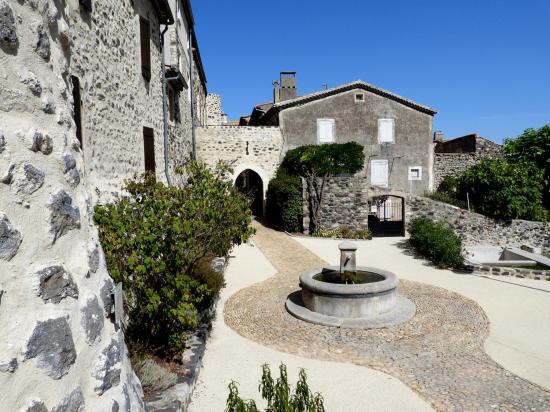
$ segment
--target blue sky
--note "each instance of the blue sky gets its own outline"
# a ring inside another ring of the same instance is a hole
[[[550,122],[550,0],[444,0],[390,1],[353,0],[205,1],[193,1],[197,35],[208,81],[208,92],[221,94],[225,112],[233,119],[249,113],[253,105],[273,99],[271,81],[278,78],[280,70],[296,70],[299,95],[320,90],[325,83],[332,87],[355,80],[360,79],[437,109],[433,127],[451,138],[475,131],[500,143],[504,137],[514,137],[529,127],[539,127]]]

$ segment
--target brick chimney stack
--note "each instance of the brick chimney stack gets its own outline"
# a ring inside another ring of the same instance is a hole
[[[444,133],[441,131],[436,131],[435,133],[434,131],[434,136],[433,138],[434,142],[443,142],[444,140]]]

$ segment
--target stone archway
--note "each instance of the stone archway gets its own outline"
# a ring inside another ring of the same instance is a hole
[[[252,214],[258,218],[263,218],[264,212],[264,194],[265,192],[263,179],[257,172],[251,169],[245,169],[239,173],[235,179],[235,187],[243,194],[252,200],[251,206]]]

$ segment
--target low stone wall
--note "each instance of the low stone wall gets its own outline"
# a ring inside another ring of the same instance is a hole
[[[522,220],[500,221],[492,219],[476,213],[472,213],[448,204],[423,197],[412,196],[407,199],[406,206],[406,215],[407,221],[419,217],[424,217],[434,220],[444,220],[451,224],[458,235],[462,238],[464,245],[480,245],[485,244],[489,245],[512,246],[520,247],[525,244],[540,248],[546,251],[550,250],[550,223],[526,221]]]
[[[490,274],[500,276],[507,276],[521,278],[526,278],[536,280],[543,280],[550,281],[550,270],[537,270],[526,268],[514,268],[500,267],[488,266],[485,265],[481,266],[476,266],[472,268],[476,273],[484,275]]]

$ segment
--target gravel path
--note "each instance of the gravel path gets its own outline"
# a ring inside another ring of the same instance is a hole
[[[435,409],[463,411],[550,411],[550,392],[510,373],[494,362],[483,350],[483,343],[488,333],[488,320],[479,306],[473,301],[444,289],[409,281],[401,281],[399,291],[417,304],[417,315],[406,324],[387,329],[367,330],[344,329],[314,325],[298,320],[285,311],[284,302],[288,294],[298,289],[298,276],[301,271],[326,264],[315,255],[285,234],[258,225],[255,242],[279,273],[275,276],[238,292],[229,299],[225,307],[225,322],[242,336],[277,350],[311,358],[352,363],[377,369],[395,376],[430,402]]]

